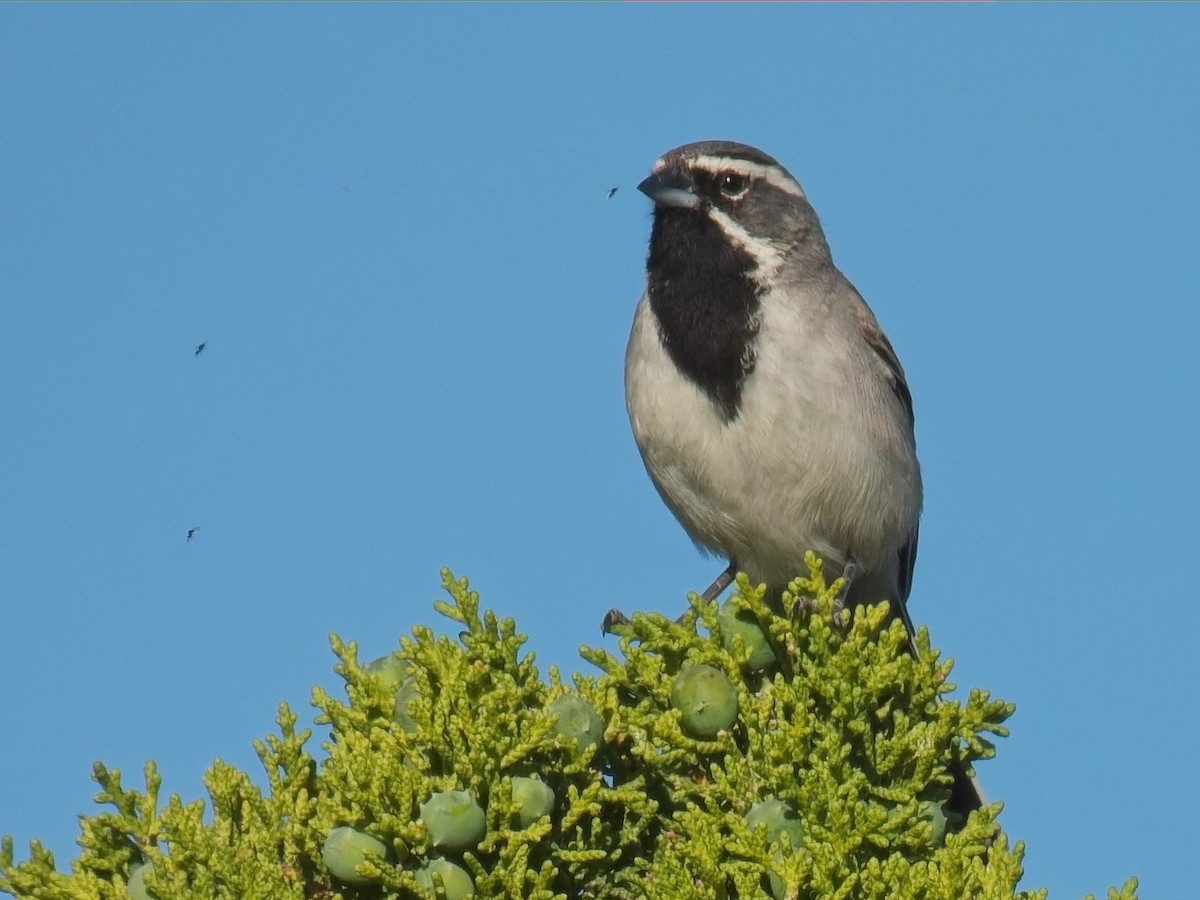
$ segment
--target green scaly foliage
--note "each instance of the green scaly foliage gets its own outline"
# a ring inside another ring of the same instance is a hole
[[[774,662],[753,672],[746,639],[722,633],[716,605],[695,598],[678,623],[658,614],[637,614],[620,631],[620,657],[595,647],[580,652],[601,674],[542,679],[513,622],[479,610],[478,594],[443,570],[449,602],[436,602],[437,610],[462,628],[457,641],[417,626],[391,657],[360,666],[356,644],[330,638],[349,702],[313,689],[318,723],[332,726],[320,763],[305,748],[311,734],[282,703],[275,733],[254,744],[266,773],[266,790],[218,759],[205,775],[210,807],[172,795],[160,804],[161,779],[151,761],[144,770],[145,790],[125,788],[119,772],[94,765],[102,813],[81,819],[80,854],[66,875],[36,840],[26,861],[16,863],[11,837],[0,843],[0,892],[40,900],[116,900],[149,896],[169,900],[372,900],[464,896],[452,885],[419,870],[443,857],[469,874],[475,897],[580,898],[888,898],[892,900],[1042,900],[1046,891],[1017,891],[1024,847],[1011,844],[996,822],[999,803],[948,822],[941,807],[950,792],[946,761],[989,759],[1013,707],[974,689],[964,703],[946,700],[950,663],[941,661],[922,630],[919,659],[906,652],[906,637],[883,605],[834,613],[837,584],[825,585],[818,560],[809,557],[810,577],[793,582],[784,606],[799,597],[803,613],[781,617],[743,577],[729,602],[761,628]],[[736,688],[736,720],[710,737],[693,737],[684,713],[672,705],[672,686],[684,666],[713,666]],[[486,813],[486,833],[464,850],[450,851],[421,816],[421,805],[448,791],[466,791]],[[368,851],[334,874],[322,851],[331,830],[345,825],[381,840],[386,855]],[[547,707],[564,695],[582,699],[597,714],[599,741],[577,737]],[[537,776],[554,792],[548,815],[530,816],[513,793],[513,780]],[[746,814],[767,800],[786,805],[795,827],[782,833],[748,823]],[[1136,900],[1132,878],[1108,900]]]

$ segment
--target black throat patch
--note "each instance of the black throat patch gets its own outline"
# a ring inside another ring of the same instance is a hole
[[[738,417],[743,383],[754,367],[755,357],[753,343],[758,330],[759,289],[750,275],[755,267],[752,256],[731,244],[728,237],[704,214],[694,210],[659,208],[654,213],[647,264],[647,287],[650,306],[659,322],[660,334],[669,355],[684,375],[706,393],[727,423]]]

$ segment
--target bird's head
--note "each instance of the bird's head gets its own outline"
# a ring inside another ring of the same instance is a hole
[[[736,269],[760,281],[773,276],[793,258],[813,258],[817,263],[828,259],[828,250],[817,216],[796,179],[772,157],[751,146],[727,141],[705,141],[678,146],[656,161],[650,174],[637,187],[655,202],[654,223],[651,235],[649,270],[660,264],[670,266],[674,255],[680,264],[714,266],[726,272]]]

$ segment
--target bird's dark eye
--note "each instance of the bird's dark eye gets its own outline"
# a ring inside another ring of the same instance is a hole
[[[743,175],[733,172],[727,172],[720,176],[718,180],[718,186],[721,194],[728,198],[735,199],[743,195],[748,188],[749,184],[748,179]]]

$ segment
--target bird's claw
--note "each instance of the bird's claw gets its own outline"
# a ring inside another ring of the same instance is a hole
[[[605,614],[601,622],[601,628],[602,634],[618,634],[631,624],[631,620],[628,616],[618,609],[614,607],[609,609]]]

